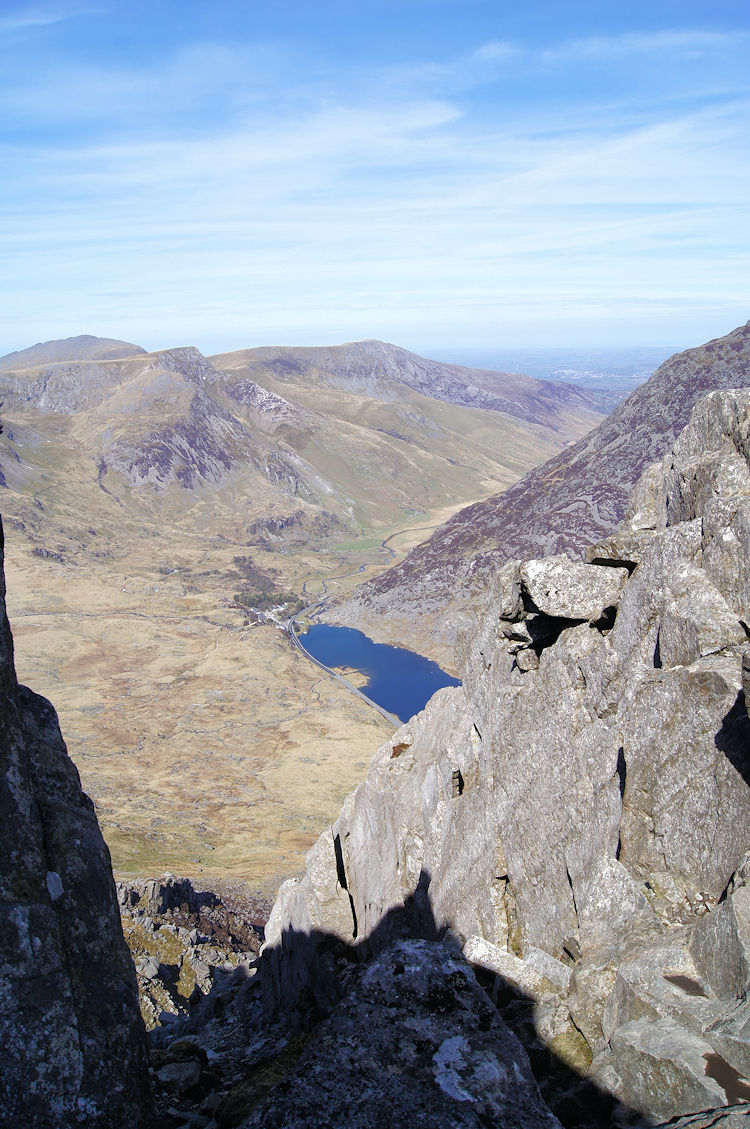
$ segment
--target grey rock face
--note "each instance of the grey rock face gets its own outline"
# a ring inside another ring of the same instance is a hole
[[[61,1129],[83,1125],[89,1127],[146,1126],[150,1115],[145,1036],[139,1013],[134,969],[122,935],[108,851],[101,836],[91,802],[82,792],[77,772],[68,757],[51,704],[17,684],[12,661],[12,642],[3,599],[0,611],[0,817],[0,1041],[3,1047],[0,1093],[4,1124],[15,1129]]]
[[[313,930],[376,951],[398,934],[433,935],[448,930],[486,969],[541,1002],[546,991],[558,997],[547,1017],[547,1043],[566,1026],[561,1003],[594,1057],[593,1072],[624,1100],[650,1116],[665,1117],[732,1102],[743,1087],[745,1016],[735,1010],[747,984],[746,854],[750,845],[750,728],[743,687],[748,638],[745,582],[750,533],[738,518],[750,497],[748,454],[750,391],[715,393],[698,405],[673,451],[642,478],[624,524],[614,537],[592,550],[589,565],[553,560],[507,564],[492,580],[486,607],[456,648],[464,687],[441,692],[377,752],[366,780],[346,801],[337,822],[310,851],[306,875],[282,887],[267,930],[271,996],[287,1002],[312,989],[320,1005],[336,996],[318,958]],[[571,969],[569,988],[545,985],[532,953]]]
[[[254,1127],[293,1129],[297,1127],[433,1129],[437,1125],[469,1127],[492,1125],[500,1129],[550,1129],[561,1126],[541,1099],[525,1053],[477,984],[467,962],[441,945],[415,940],[394,944],[369,965],[360,982],[317,1029],[296,1068],[242,1124],[243,1129]]]
[[[690,1110],[703,1110],[726,1104],[724,1089],[706,1073],[706,1056],[711,1054],[712,1048],[698,1037],[691,1035],[677,1025],[663,1020],[658,1025],[641,1018],[617,1029],[613,1036],[612,1045],[617,1067],[625,1081],[621,1085],[622,1094],[631,1106],[649,1111],[656,1117],[668,1118],[681,1106],[687,1105]]]
[[[707,1110],[696,1114],[670,1119],[668,1123],[669,1129],[746,1129],[750,1121],[750,1108],[746,1105],[733,1105],[729,1107]],[[654,1129],[666,1129],[665,1125],[654,1126]]]

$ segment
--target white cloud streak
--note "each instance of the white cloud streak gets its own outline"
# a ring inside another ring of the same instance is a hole
[[[81,16],[99,14],[101,9],[88,6],[68,6],[67,8],[55,7],[41,7],[23,8],[0,16],[0,34],[5,34],[42,28]]]
[[[265,78],[237,89],[236,75],[246,69],[246,53],[196,47],[153,70],[122,67],[108,87],[103,71],[89,70],[71,96],[65,113],[80,115],[94,98],[118,126],[110,140],[85,133],[73,144],[10,142],[5,148],[2,186],[4,283],[0,284],[7,350],[62,329],[124,336],[130,323],[144,329],[131,335],[149,345],[183,339],[218,348],[272,340],[333,340],[365,336],[496,345],[537,319],[554,335],[593,323],[665,322],[664,337],[675,339],[676,325],[695,325],[696,311],[736,310],[750,300],[747,266],[750,248],[750,101],[736,96],[645,110],[622,101],[596,113],[549,100],[531,109],[476,113],[470,99],[425,92],[424,72],[415,75],[411,90],[372,89],[285,89],[283,98],[261,97]],[[617,51],[719,50],[718,35],[621,36]],[[52,75],[34,91],[20,85],[6,95],[14,109],[35,119],[58,91],[63,75]],[[187,113],[174,129],[171,115],[198,105],[207,94],[229,99],[223,125]],[[556,60],[606,56],[616,41],[599,39],[560,45]],[[166,73],[170,104],[141,132],[142,109],[152,104]],[[516,58],[513,45],[485,44],[474,55],[488,65]],[[44,311],[52,326],[34,332],[34,310]]]
[[[542,52],[542,57],[564,60],[581,59],[611,59],[615,57],[656,55],[663,57],[693,58],[713,53],[746,49],[750,36],[743,32],[717,32],[695,29],[676,29],[642,33],[626,33],[614,36],[597,36],[574,39]]]

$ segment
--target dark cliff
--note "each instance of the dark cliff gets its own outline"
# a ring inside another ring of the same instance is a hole
[[[58,1129],[84,1125],[89,1129],[148,1126],[150,1111],[145,1034],[139,1012],[134,968],[122,934],[109,857],[90,799],[82,792],[78,774],[67,753],[51,703],[18,684],[14,668],[12,638],[5,608],[5,585],[2,570],[2,529],[0,525],[0,894],[0,1042],[3,1047],[0,1094],[3,1123],[11,1129]]]

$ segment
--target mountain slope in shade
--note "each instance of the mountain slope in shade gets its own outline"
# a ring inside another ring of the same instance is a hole
[[[452,648],[457,626],[489,575],[509,559],[536,557],[563,552],[573,556],[611,531],[623,517],[629,493],[645,466],[663,455],[687,421],[695,401],[710,390],[750,386],[750,322],[724,337],[672,357],[592,432],[525,476],[507,490],[459,511],[400,563],[371,580],[329,610],[329,620],[361,628],[380,641],[408,640],[412,646],[452,667]]]

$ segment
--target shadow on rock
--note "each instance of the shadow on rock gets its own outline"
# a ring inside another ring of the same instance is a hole
[[[735,704],[722,720],[722,725],[715,738],[716,748],[723,753],[742,777],[746,784],[750,785],[750,719],[748,715],[745,690],[743,689],[738,694]]]
[[[158,1054],[183,1056],[200,1063],[192,1093],[205,1125],[220,1127],[319,1127],[432,1129],[435,1125],[529,1129],[560,1127],[594,1129],[614,1125],[651,1125],[592,1083],[571,1064],[575,1049],[569,1045],[561,1055],[538,1034],[536,1019],[540,1004],[553,1002],[530,994],[482,963],[480,953],[467,962],[451,932],[435,920],[429,898],[430,875],[423,870],[413,897],[385,914],[373,933],[351,944],[322,931],[285,931],[280,944],[263,952],[257,973],[217,983]],[[182,1102],[188,1124],[189,1091]]]

